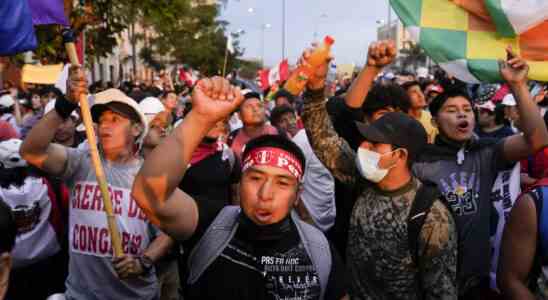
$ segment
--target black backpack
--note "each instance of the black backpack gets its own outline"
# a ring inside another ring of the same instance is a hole
[[[434,183],[428,182],[423,182],[422,186],[418,190],[410,210],[407,222],[408,236],[408,246],[411,252],[413,260],[418,265],[419,254],[420,254],[418,242],[421,230],[426,218],[427,217],[434,202],[438,199],[442,199],[442,196],[438,188]],[[451,213],[452,213],[452,209],[448,208]],[[441,202],[447,204],[443,201]]]

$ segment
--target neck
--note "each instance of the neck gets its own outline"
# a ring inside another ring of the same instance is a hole
[[[380,190],[389,192],[397,190],[403,187],[408,184],[412,177],[410,170],[406,167],[401,168],[396,168],[392,169],[386,177],[381,181],[377,185]]]
[[[128,163],[134,160],[135,159],[135,155],[132,150],[126,148],[118,152],[106,153],[103,151],[102,153],[104,158],[108,161],[112,163],[116,163],[123,164]]]
[[[422,114],[423,108],[411,108],[410,110],[409,108],[408,114],[412,117],[416,119],[420,119],[420,118]]]
[[[72,147],[74,144],[75,140],[74,135],[69,138],[63,141],[59,141],[60,144],[67,147]]]
[[[494,123],[490,123],[490,124],[480,129],[484,132],[489,132],[487,133],[493,132],[497,130],[498,130],[504,126],[502,125],[498,125]]]
[[[265,124],[263,123],[259,125],[248,125],[244,126],[242,130],[243,130],[246,135],[251,138],[255,138],[262,135],[264,128]]]
[[[146,146],[143,145],[142,151],[144,159],[145,157],[145,160],[154,149],[154,147]]]

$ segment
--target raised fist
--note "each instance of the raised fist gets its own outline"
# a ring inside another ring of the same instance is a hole
[[[88,88],[86,76],[84,70],[79,66],[71,66],[69,69],[69,73],[67,81],[67,88],[66,95],[67,100],[77,104],[82,94],[88,94]]]
[[[379,41],[372,43],[369,47],[367,61],[367,65],[371,67],[379,68],[379,69],[384,67],[392,63],[396,57],[397,51],[394,42],[390,41]]]
[[[211,78],[205,78],[199,81],[194,90],[192,96],[192,110],[200,116],[201,118],[209,123],[213,124],[227,117],[238,108],[243,100],[243,96],[239,87],[234,87],[225,79],[218,76]]]

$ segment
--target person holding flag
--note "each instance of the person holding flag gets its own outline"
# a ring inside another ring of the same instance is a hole
[[[130,194],[134,178],[142,163],[139,153],[139,147],[147,132],[147,120],[135,101],[116,89],[110,89],[95,95],[95,101],[91,109],[93,121],[98,124],[98,135],[100,154],[112,200],[113,211],[120,231],[124,256],[113,258],[113,249],[99,186],[91,164],[90,153],[52,143],[57,128],[70,116],[82,94],[87,93],[87,84],[83,70],[78,67],[71,67],[67,84],[67,97],[58,97],[53,110],[45,115],[28,134],[21,148],[21,156],[29,163],[52,175],[61,177],[70,189],[69,214],[69,242],[70,252],[69,275],[66,282],[66,299],[158,299],[159,291],[153,264],[166,254],[170,247],[169,239],[153,227],[139,208]]]

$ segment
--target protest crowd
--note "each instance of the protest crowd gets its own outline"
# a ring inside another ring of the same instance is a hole
[[[345,78],[329,76],[332,39],[304,50],[288,78],[254,90],[233,75],[159,72],[150,82],[126,81],[108,86],[89,82],[85,67],[70,65],[64,91],[52,85],[28,84],[21,86],[5,80],[0,90],[0,300],[204,299],[548,299],[548,83],[529,79],[530,63],[510,46],[505,49],[506,58],[498,60],[500,83],[469,83],[440,68],[426,74],[389,72],[398,54],[394,42],[386,40],[370,43],[361,69]],[[88,102],[93,128],[85,124],[83,100]],[[95,132],[95,139],[89,139],[86,130]],[[99,164],[104,174],[96,173]]]

